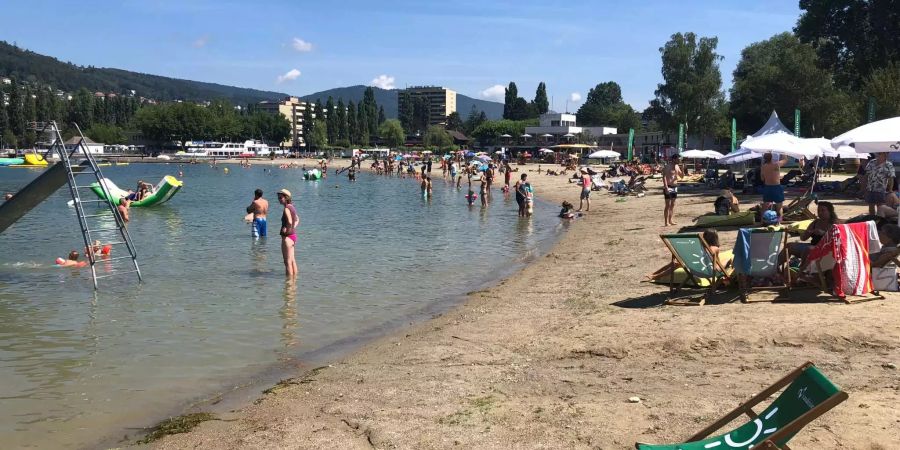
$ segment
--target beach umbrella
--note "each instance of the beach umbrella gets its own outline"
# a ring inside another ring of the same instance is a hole
[[[719,152],[712,150],[702,150],[703,153],[707,155],[710,159],[718,159],[724,157],[725,155]]]
[[[526,138],[530,138],[532,137],[531,135],[526,133],[526,134],[521,135],[520,137],[524,138],[528,139]]]
[[[681,152],[679,156],[682,158],[695,159],[705,159],[710,157],[706,154],[705,154],[703,150],[691,149],[693,150],[688,150]]]
[[[592,159],[613,158],[619,158],[622,156],[618,152],[610,150],[599,150],[588,155],[588,158]]]
[[[797,158],[805,158],[810,160],[822,155],[822,149],[818,148],[815,144],[806,140],[784,132],[778,132],[748,139],[741,144],[741,148],[745,149],[758,153],[774,153]]]
[[[522,156],[526,158],[530,158],[532,155],[532,154],[528,152],[524,152]]]
[[[468,151],[463,155],[467,158],[470,158],[475,156],[475,153],[470,151]]]
[[[718,163],[727,165],[734,164],[758,158],[762,158],[762,153],[754,152],[748,149],[741,149],[731,153],[717,160]]]
[[[395,161],[400,161],[404,158],[402,156],[398,155],[394,157]]]
[[[856,149],[847,145],[842,146],[837,148],[824,151],[824,156],[837,157],[844,159],[866,159],[870,157],[870,153],[860,153],[856,151]]]
[[[550,153],[554,153],[554,151],[547,148],[542,148],[538,151],[541,153],[545,153],[546,154]]]
[[[450,159],[452,157],[449,155],[444,155],[442,158],[446,160],[446,159]]]
[[[846,145],[854,147],[857,152],[867,152],[871,153],[890,152],[895,152],[900,151],[900,117],[891,118],[869,123],[844,133],[832,139],[831,142],[832,147],[837,148]]]
[[[486,155],[482,155],[476,158],[482,161],[489,161],[492,159],[488,156]]]
[[[504,134],[499,137],[503,138],[511,138],[512,136],[508,134]]]
[[[574,134],[570,133],[566,133],[568,134],[563,135],[563,137],[568,137],[566,138],[573,137],[574,137]]]
[[[553,135],[548,133],[546,134],[541,135],[541,137],[550,138],[548,137],[553,137]]]

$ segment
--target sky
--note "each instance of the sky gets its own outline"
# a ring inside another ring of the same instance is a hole
[[[420,1],[190,0],[51,1],[33,0],[4,2],[4,25],[0,30],[0,38],[36,52],[81,65],[112,67],[166,76],[303,95],[327,89],[360,84],[390,88],[417,85],[441,85],[472,97],[503,102],[503,87],[514,80],[520,95],[531,101],[538,82],[546,82],[554,111],[576,110],[592,86],[610,80],[621,84],[624,101],[643,111],[661,80],[659,48],[675,33],[692,31],[700,36],[717,37],[724,91],[730,88],[733,71],[745,46],[793,28],[800,13],[797,0],[668,0],[618,1],[496,0]]]

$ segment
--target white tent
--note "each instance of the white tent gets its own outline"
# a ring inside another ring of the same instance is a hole
[[[851,130],[838,136],[831,140],[831,145],[836,148],[846,145],[851,145],[855,148],[857,152],[896,152],[900,151],[900,117],[895,117],[870,123]]]
[[[780,120],[777,114],[777,112],[773,111],[766,123],[755,133],[750,136],[752,138],[777,133],[782,133],[793,134]]]

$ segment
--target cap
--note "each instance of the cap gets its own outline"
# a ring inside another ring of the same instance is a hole
[[[291,193],[289,190],[285,189],[282,189],[277,192],[278,195],[283,195],[288,197],[292,197]]]
[[[775,225],[778,221],[778,216],[776,212],[772,210],[768,210],[763,213],[762,218],[762,222],[767,225]]]

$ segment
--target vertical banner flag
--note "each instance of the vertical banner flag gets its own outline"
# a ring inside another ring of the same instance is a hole
[[[800,111],[799,109],[795,109],[795,115],[794,132],[795,136],[799,137],[800,133]]]
[[[875,101],[874,97],[869,97],[868,99],[867,116],[867,123],[871,123],[871,122],[875,121]]]
[[[628,143],[627,152],[627,158],[629,161],[633,159],[633,155],[634,131],[633,127],[629,131]]]
[[[678,147],[677,149],[680,153],[684,148],[684,124],[679,124],[678,141]]]
[[[736,133],[736,119],[732,117],[731,132],[731,152],[735,151],[736,147],[737,138]]]

